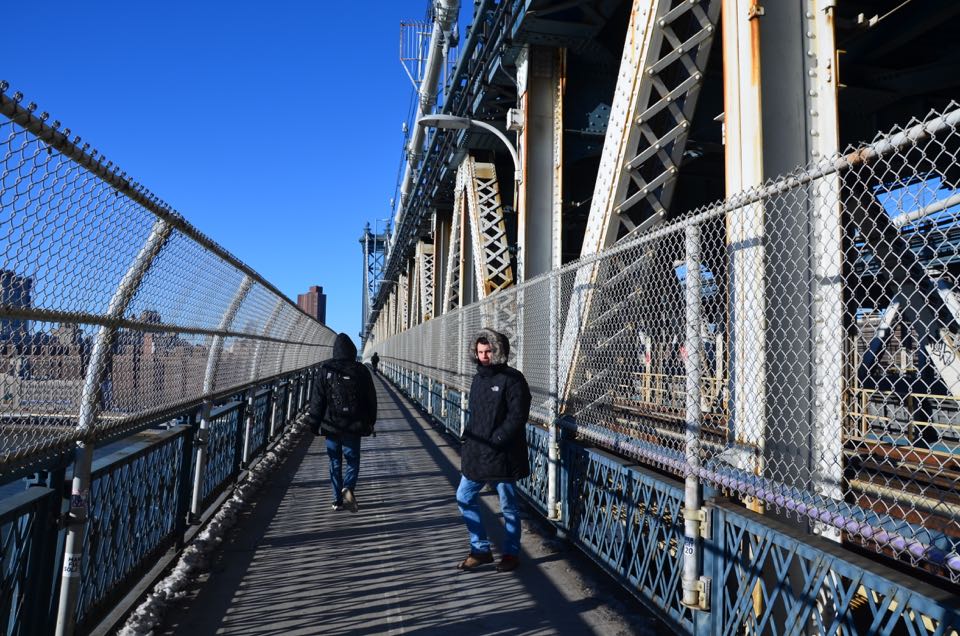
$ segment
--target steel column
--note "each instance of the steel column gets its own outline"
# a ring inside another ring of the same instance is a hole
[[[518,271],[523,273],[523,281],[561,266],[559,241],[562,213],[562,160],[564,79],[563,72],[564,50],[526,45],[517,61],[518,102],[523,113],[523,129],[518,136],[523,177],[519,197],[517,242],[519,250],[516,258]]]

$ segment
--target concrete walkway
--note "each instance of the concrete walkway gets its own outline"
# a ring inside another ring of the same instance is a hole
[[[469,551],[467,536],[455,503],[455,488],[459,479],[457,443],[437,431],[392,387],[378,378],[380,414],[376,437],[364,439],[357,492],[360,513],[329,510],[332,497],[323,440],[308,433],[244,518],[198,589],[180,606],[170,612],[164,634],[438,634],[654,634],[660,631],[644,609],[577,552],[548,536],[548,527],[535,517],[524,522],[522,567],[513,573],[497,573],[492,565],[476,572],[459,572],[454,567]],[[485,519],[497,546],[503,533],[496,494],[484,491]]]

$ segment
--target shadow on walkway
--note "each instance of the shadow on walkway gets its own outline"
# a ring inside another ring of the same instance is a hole
[[[525,522],[521,568],[514,573],[497,573],[492,565],[472,573],[457,572],[455,565],[470,549],[454,498],[460,459],[450,439],[431,427],[403,396],[378,377],[379,415],[376,438],[364,438],[357,494],[360,513],[330,510],[332,497],[323,438],[308,434],[261,492],[256,505],[245,514],[201,585],[186,602],[168,614],[167,634],[401,634],[466,636],[476,634],[657,634],[656,624],[641,607],[581,556],[536,533],[537,525]],[[502,535],[495,492],[483,494],[485,521],[497,546]]]

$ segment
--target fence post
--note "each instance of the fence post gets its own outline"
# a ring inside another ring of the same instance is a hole
[[[243,420],[244,424],[243,442],[241,460],[241,467],[245,468],[249,465],[251,449],[251,437],[254,425],[255,411],[255,396],[256,388],[255,386],[247,390],[244,405],[244,416]]]
[[[203,479],[207,456],[207,441],[209,436],[210,414],[212,407],[212,400],[206,396],[203,404],[200,428],[197,434],[196,443],[197,448],[193,495],[191,505],[190,517],[192,521],[199,519]],[[203,388],[203,394],[207,396],[213,392],[216,378],[216,373],[223,347],[224,337],[218,333],[212,340],[206,367]],[[227,330],[231,325],[242,303],[253,284],[252,278],[248,274],[242,281],[229,305],[222,316],[218,331],[222,332]]]
[[[293,383],[294,381],[292,377],[287,380],[286,401],[286,405],[284,423],[284,429],[291,421],[293,416],[294,388]]]
[[[117,327],[104,325],[99,330],[95,338],[85,373],[78,417],[77,431],[80,435],[76,450],[70,500],[56,632],[57,636],[67,636],[75,631],[77,606],[79,599],[82,561],[88,512],[95,433],[94,424],[104,405],[105,393],[103,385],[107,380],[107,370],[112,354],[111,346]],[[150,235],[121,280],[108,306],[106,317],[114,320],[122,318],[149,267],[172,233],[173,227],[161,218],[153,224]]]
[[[269,386],[267,410],[268,414],[268,439],[272,440],[276,436],[277,432],[275,427],[276,415],[276,382],[271,382]]]
[[[232,472],[234,477],[238,476],[240,470],[246,467],[243,455],[246,424],[246,415],[247,411],[245,399],[241,398],[236,408],[237,416],[237,427],[234,440],[234,458]]]
[[[550,277],[549,298],[549,333],[548,354],[550,405],[548,428],[547,503],[548,520],[560,521],[561,513],[558,501],[558,464],[560,460],[557,421],[559,417],[558,356],[558,334],[559,272],[553,272]]]
[[[182,457],[178,482],[177,506],[175,516],[175,528],[176,546],[178,550],[184,546],[186,529],[190,520],[191,474],[193,451],[193,445],[199,418],[199,412],[192,412],[190,416],[190,426],[183,434],[183,442]]]
[[[707,591],[700,575],[702,549],[701,530],[706,521],[702,505],[702,491],[699,474],[700,462],[701,402],[701,274],[700,261],[700,227],[690,224],[685,229],[686,249],[686,337],[685,341],[686,393],[686,436],[685,443],[686,475],[685,479],[683,573],[682,578],[682,601],[685,606],[703,610],[708,609]]]
[[[59,528],[64,499],[65,467],[60,466],[42,475],[35,487],[47,486],[56,494],[47,498],[38,513],[32,531],[27,582],[29,590],[26,595],[23,613],[27,619],[27,633],[49,633],[53,631],[57,605],[56,573],[61,565],[57,557],[62,554],[61,535]]]
[[[297,387],[297,396],[296,405],[294,409],[294,416],[300,411],[302,405],[302,401],[304,380],[302,373],[298,373],[296,377]]]

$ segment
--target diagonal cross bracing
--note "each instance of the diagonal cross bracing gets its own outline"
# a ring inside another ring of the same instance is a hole
[[[478,163],[471,157],[465,160],[460,169],[466,173],[461,185],[466,191],[466,198],[470,219],[476,277],[480,297],[484,298],[495,292],[513,285],[513,276],[503,211],[495,168],[492,163]]]
[[[670,207],[674,188],[719,16],[720,0],[634,0],[623,56],[581,255],[596,253],[626,234],[660,222]]]
[[[673,191],[720,12],[720,0],[634,0],[596,183],[580,256],[596,254],[620,239],[648,228],[662,221],[670,207]],[[561,380],[561,396],[565,400],[569,397],[580,341],[589,324],[593,291],[599,272],[595,265],[578,270],[560,349],[558,370]]]
[[[434,245],[420,241],[417,248],[417,252],[420,286],[419,292],[420,296],[421,321],[425,322],[433,317],[434,309],[435,269]]]
[[[408,311],[408,302],[409,290],[408,277],[406,273],[401,273],[399,277],[398,294],[398,316],[397,333],[403,331],[407,328],[409,312]]]
[[[464,204],[461,186],[462,176],[458,171],[454,196],[454,206],[451,225],[446,270],[446,276],[444,290],[443,313],[457,309],[461,306],[462,290],[461,272],[462,268],[463,210]]]

